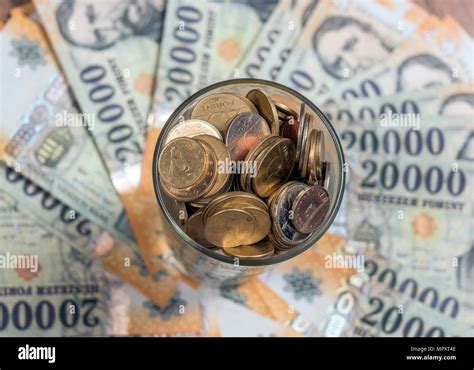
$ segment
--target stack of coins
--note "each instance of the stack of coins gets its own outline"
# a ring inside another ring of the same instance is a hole
[[[309,239],[321,226],[329,210],[330,202],[328,187],[330,176],[330,165],[325,160],[324,138],[318,118],[307,112],[304,104],[300,104],[298,113],[287,102],[271,96],[261,89],[250,89],[244,96],[234,92],[209,94],[195,104],[188,119],[181,121],[169,129],[158,159],[159,187],[169,197],[167,204],[175,208],[170,213],[179,215],[179,224],[190,237],[203,247],[240,259],[264,259],[286,251]]]

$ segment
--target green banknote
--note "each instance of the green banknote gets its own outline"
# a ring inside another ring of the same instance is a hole
[[[416,33],[420,24],[427,16],[426,12],[417,6],[407,1],[401,0],[396,1],[396,8],[382,2],[320,0],[310,19],[306,24],[299,38],[283,68],[278,76],[278,82],[300,91],[309,98],[315,100],[322,94],[327,93],[334,86],[376,65],[390,56],[392,52],[400,43]]]
[[[164,263],[160,264],[153,274],[149,272],[140,256],[136,245],[115,238],[101,226],[93,222],[25,176],[0,162],[0,186],[2,199],[10,205],[31,216],[47,230],[53,233],[81,253],[89,257],[97,257],[105,267],[107,271],[119,276],[122,280],[134,286],[150,299],[159,305],[168,304],[175,293],[176,287],[176,279],[165,270]]]
[[[238,65],[237,69],[240,77],[253,78],[258,78],[270,80],[276,80],[279,72],[288,58],[306,23],[310,20],[317,1],[304,1],[280,1],[268,20],[255,40]]]
[[[93,125],[86,126],[84,115],[79,112],[68,85],[61,75],[52,55],[45,42],[38,25],[28,18],[20,14],[15,14],[8,22],[0,34],[2,65],[0,73],[2,84],[0,88],[1,100],[0,155],[2,159],[63,201],[117,237],[130,241],[134,239],[122,203],[111,182],[107,171],[88,131],[94,129]],[[31,50],[27,53],[20,50]]]
[[[315,326],[317,335],[334,337],[345,336],[382,336],[386,337],[433,336],[472,336],[472,330],[464,319],[469,319],[472,304],[468,300],[464,301],[469,306],[462,306],[462,317],[458,303],[461,298],[457,293],[445,291],[433,291],[430,285],[424,285],[425,281],[413,281],[394,266],[395,272],[381,263],[377,265],[362,254],[341,253],[340,248],[346,245],[347,240],[329,232],[316,247],[293,259],[285,262],[264,273],[260,278],[264,281],[290,304],[290,309],[296,310]],[[415,296],[413,285],[419,288]]]
[[[474,114],[474,87],[469,85],[459,84],[455,84],[434,90],[423,90],[390,95],[384,95],[368,98],[353,99],[341,104],[328,104],[322,107],[329,119],[337,121],[345,121],[348,123],[355,124],[362,121],[367,122],[373,121],[383,115],[392,114],[421,114],[419,115],[468,116]]]
[[[0,336],[99,336],[110,334],[111,322],[108,313],[110,283],[103,270],[95,260],[78,253],[58,237],[47,231],[33,219],[1,199],[0,206],[0,315]]]
[[[121,1],[117,0],[105,1],[90,1],[86,0],[68,1],[46,1],[38,0],[35,4],[51,43],[64,71],[80,107],[82,113],[86,114],[86,121],[95,127],[91,131],[111,176],[113,184],[120,193],[136,186],[140,176],[140,169],[145,135],[147,130],[146,119],[151,99],[151,92],[161,36],[164,7],[164,0]]]
[[[426,89],[437,89],[454,84],[471,84],[474,78],[474,67],[472,63],[472,57],[474,49],[474,41],[465,31],[458,29],[456,24],[431,21],[423,31],[404,43],[385,61],[372,69],[338,85],[326,96],[321,98],[322,102],[342,100],[346,101],[362,97],[374,97],[380,95],[389,95]]]
[[[196,291],[182,284],[179,285],[171,298],[167,303],[158,304],[130,285],[121,281],[112,275],[108,274],[96,259],[87,257],[44,228],[30,217],[20,212],[0,195],[0,336],[93,336],[116,335],[185,335],[200,334],[201,328],[200,301]]]
[[[194,92],[212,83],[227,79],[258,34],[278,2],[277,0],[264,1],[250,0],[212,1],[175,0],[168,3],[165,17],[163,42],[160,49],[160,55],[158,75],[158,81],[155,93],[153,113],[156,125],[162,126],[173,110]]]
[[[422,271],[429,277],[441,277],[452,285],[460,278],[458,266],[460,259],[468,259],[472,244],[472,196],[474,175],[473,134],[473,116],[436,116],[396,115],[388,115],[369,123],[350,124],[342,122],[335,123],[345,148],[348,162],[347,201],[348,212],[351,216],[347,223],[348,236],[355,242],[365,244],[387,258],[393,259],[410,268]],[[411,116],[411,121],[403,119]]]
[[[353,287],[341,289],[341,293],[333,307],[328,319],[322,325],[325,336],[341,336],[382,337],[448,337],[471,336],[473,331],[466,323],[457,320],[427,307],[420,302],[382,284],[373,282],[364,285],[357,291],[358,295],[350,292]],[[365,272],[355,276],[345,285],[349,286],[353,282],[366,277]],[[343,325],[347,319],[349,324]]]

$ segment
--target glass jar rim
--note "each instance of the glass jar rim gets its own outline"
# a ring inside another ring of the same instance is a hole
[[[169,222],[173,230],[186,244],[209,257],[230,264],[235,265],[235,257],[220,254],[206,247],[201,245],[191,238],[186,233],[175,221],[166,207],[163,197],[162,191],[159,185],[159,176],[157,168],[158,156],[163,146],[163,141],[176,118],[180,115],[184,108],[197,98],[202,95],[215,89],[230,85],[249,84],[254,84],[273,87],[294,96],[304,102],[310,109],[316,113],[330,134],[336,149],[337,156],[341,170],[341,181],[337,189],[336,200],[324,224],[309,238],[300,244],[280,254],[264,259],[257,260],[245,259],[238,259],[239,266],[265,266],[277,264],[290,259],[302,253],[317,243],[333,223],[342,202],[345,186],[344,156],[342,146],[334,128],[331,123],[320,109],[312,102],[300,93],[290,88],[275,82],[266,80],[249,78],[239,78],[222,81],[212,84],[202,89],[191,95],[175,109],[164,125],[156,142],[153,156],[152,167],[153,184],[156,197],[160,208],[166,218],[165,222]]]

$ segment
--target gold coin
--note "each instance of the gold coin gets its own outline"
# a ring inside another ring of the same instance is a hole
[[[176,199],[165,192],[163,194],[163,198],[166,208],[170,214],[172,218],[180,227],[184,227],[184,226],[188,219],[188,215],[185,203]]]
[[[329,189],[330,173],[330,163],[328,162],[323,162],[322,165],[322,172],[323,176],[320,185],[322,186],[327,190]]]
[[[296,120],[297,118],[297,113],[292,109],[283,103],[275,102],[274,103],[280,118],[281,117],[286,120],[287,120],[292,118]]]
[[[278,135],[279,131],[279,123],[278,114],[275,106],[273,102],[269,96],[266,92],[260,89],[253,89],[248,92],[246,96],[248,100],[252,102],[257,109],[259,113],[268,123],[270,125],[272,134]]]
[[[309,164],[311,153],[311,149],[313,149],[313,154],[314,152],[314,148],[317,131],[315,130],[311,130],[313,131],[309,132],[308,138],[306,142],[305,148],[303,152],[304,155],[302,163],[302,168],[301,173],[300,173],[303,178],[306,178],[308,171]]]
[[[217,158],[218,163],[217,170],[218,168],[218,173],[216,182],[213,187],[205,197],[211,197],[219,193],[225,186],[229,181],[231,175],[230,171],[227,171],[226,164],[230,162],[230,153],[224,142],[212,136],[208,135],[200,135],[195,137],[196,140],[206,142],[211,148],[214,152]]]
[[[300,110],[298,131],[297,136],[296,155],[296,159],[298,163],[298,171],[301,171],[301,168],[300,163],[302,158],[301,153],[303,145],[303,130],[305,126],[305,104],[301,102]]]
[[[208,248],[214,248],[215,246],[210,243],[206,238],[204,234],[204,224],[202,215],[203,211],[199,210],[191,216],[188,220],[185,225],[185,232],[195,241],[202,246]]]
[[[262,138],[251,148],[245,159],[247,166],[251,171],[251,173],[242,173],[240,177],[240,184],[242,188],[247,191],[252,191],[250,185],[251,180],[256,174],[256,164],[255,160],[258,155],[266,148],[280,138],[276,135],[271,135]]]
[[[204,231],[205,236],[213,245],[221,247],[232,247],[247,244],[255,232],[255,224],[254,219],[251,214],[243,210],[235,209],[225,209],[212,214],[205,220]]]
[[[246,207],[252,206],[261,208],[266,211],[267,211],[266,205],[261,199],[251,193],[236,191],[234,192],[230,192],[217,196],[208,204],[204,210],[204,220],[206,220],[209,214],[214,213],[218,210],[225,209],[236,208],[243,209]]]
[[[300,156],[298,160],[298,171],[301,173],[306,173],[306,169],[303,166],[304,160],[307,155],[310,148],[309,145],[309,134],[313,128],[313,120],[311,115],[305,114],[303,118],[302,139],[301,137],[302,143],[302,148],[301,146]],[[306,164],[307,166],[307,161]]]
[[[206,142],[197,142],[204,147],[207,158],[208,166],[202,177],[192,184],[193,185],[183,189],[170,186],[164,182],[160,181],[164,191],[168,193],[171,196],[179,200],[187,202],[196,200],[197,199],[206,196],[217,180],[217,160],[215,154]]]
[[[179,137],[185,137],[192,138],[199,135],[209,135],[221,140],[222,140],[222,136],[217,128],[208,122],[202,120],[194,119],[190,119],[179,123],[171,128],[168,133],[164,142],[166,144],[175,139]]]
[[[223,252],[233,257],[236,257],[240,259],[256,259],[267,258],[273,255],[275,251],[273,244],[269,240],[265,240],[258,243],[250,245],[245,245],[236,247],[228,248],[223,248]]]
[[[312,169],[315,175],[315,178],[319,181],[323,180],[323,176],[322,165],[324,161],[325,148],[324,145],[324,136],[323,131],[319,130],[318,133],[316,140],[315,147],[315,159],[313,165],[313,169]]]
[[[254,112],[256,107],[249,105],[246,98],[245,101],[242,97],[227,93],[218,93],[209,95],[200,100],[193,109],[190,118],[203,120],[210,123],[215,126],[223,137],[226,131],[227,123],[228,122],[239,113],[248,112]]]
[[[255,193],[261,197],[265,198],[269,196],[289,178],[293,169],[295,162],[295,145],[290,139],[280,138],[279,140],[272,144],[257,157],[257,171],[256,175],[252,180],[253,189]]]
[[[164,183],[170,187],[181,189],[187,188],[197,182],[203,175],[209,166],[205,149],[198,141],[188,138],[177,138],[168,143],[163,149],[159,157],[158,168],[160,177]]]

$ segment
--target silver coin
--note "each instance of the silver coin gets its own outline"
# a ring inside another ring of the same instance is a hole
[[[305,104],[301,103],[299,119],[300,117],[300,123],[298,128],[298,132],[296,150],[296,158],[298,162],[298,169],[300,169],[299,159],[301,158],[301,152],[303,144],[302,139],[303,127],[303,123],[305,115]]]
[[[191,138],[200,135],[209,135],[217,138],[222,141],[223,139],[218,129],[214,126],[208,122],[202,120],[194,119],[190,119],[179,123],[170,129],[166,138],[164,142],[166,144],[172,140],[181,137],[186,137]]]
[[[303,168],[305,155],[308,148],[308,142],[307,144],[309,129],[309,125],[310,115],[306,113],[303,117],[303,120],[300,126],[302,130],[301,135],[302,146],[301,146],[299,154],[298,163],[298,170],[300,173],[305,171],[304,170]]]
[[[293,201],[300,192],[308,188],[308,185],[300,182],[295,182],[288,185],[274,201],[272,209],[272,214],[275,216],[273,220],[273,225],[276,232],[274,235],[279,237],[283,243],[289,246],[294,246],[308,239],[311,234],[305,234],[298,231],[292,224],[292,214],[291,210]]]
[[[249,112],[245,112],[239,114],[229,122],[227,129],[225,141],[230,152],[231,159],[235,161],[243,161],[250,150],[256,143],[260,139],[271,134],[270,128],[264,118],[255,113]]]

